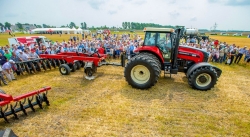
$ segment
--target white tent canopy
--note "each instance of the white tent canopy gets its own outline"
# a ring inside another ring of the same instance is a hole
[[[83,30],[79,27],[77,30],[78,33],[81,34],[83,33]]]
[[[76,34],[77,33],[82,34],[82,30],[76,29],[73,27],[72,29],[68,28],[37,28],[30,31],[34,33],[35,32],[51,32],[60,31],[64,34],[67,33],[68,34],[72,33]]]

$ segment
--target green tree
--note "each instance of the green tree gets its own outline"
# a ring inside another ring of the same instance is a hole
[[[85,21],[84,24],[84,29],[87,29],[87,25]]]
[[[129,22],[127,22],[127,28],[130,29],[131,27],[131,23]]]
[[[41,25],[37,25],[37,28],[42,28],[42,26]]]
[[[48,26],[46,24],[42,24],[43,28],[48,28]]]
[[[83,25],[85,24],[81,23],[81,29],[84,29],[84,26]]]
[[[71,28],[76,27],[75,23],[74,22],[70,22],[69,27]]]
[[[0,27],[1,27],[5,26],[1,23],[0,22]]]
[[[125,22],[122,22],[122,25],[123,29],[127,29],[125,27]]]
[[[21,23],[17,22],[16,25],[20,30],[23,30],[23,27]]]
[[[5,22],[5,27],[7,27],[9,29],[11,26],[12,25],[8,22]]]
[[[125,28],[126,30],[128,26],[128,22],[125,22]]]

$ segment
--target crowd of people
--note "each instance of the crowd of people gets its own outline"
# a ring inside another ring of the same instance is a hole
[[[197,41],[195,40],[187,39],[187,42],[183,42],[182,45],[186,46],[190,46],[196,48],[198,48],[209,53],[209,62],[216,62],[223,63],[231,65],[233,63],[234,63],[238,64],[244,55],[244,62],[250,62],[250,48],[248,49],[247,50],[247,46],[242,47],[238,46],[235,45],[237,44],[229,44],[225,42],[220,42],[217,40],[212,40],[204,39],[206,40],[201,40],[199,44],[197,44],[193,41]]]
[[[107,54],[109,59],[119,59],[122,51],[125,53],[128,60],[134,54],[134,50],[141,45],[143,41],[141,37],[136,35],[132,36],[129,34],[124,34],[120,36],[116,35],[103,35],[102,37],[98,35],[91,35],[91,40],[83,38],[84,39],[80,40],[76,37],[70,37],[69,40],[58,41],[52,42],[47,47],[41,43],[36,43],[33,45],[31,45],[20,43],[16,45],[7,45],[0,48],[0,70],[7,78],[9,82],[16,79],[13,73],[17,68],[14,62],[26,61],[39,58],[39,54],[56,54],[62,52],[79,52],[88,54],[92,54],[97,51],[101,54]],[[225,42],[220,42],[216,40],[201,40],[198,45],[196,40],[188,39],[180,44],[184,46],[189,46],[200,49],[209,53],[209,61],[223,63],[231,65],[233,63],[238,64],[244,55],[244,61],[249,63],[250,59],[250,50],[246,46],[241,48],[233,44],[231,45]],[[4,84],[8,83],[1,77]]]

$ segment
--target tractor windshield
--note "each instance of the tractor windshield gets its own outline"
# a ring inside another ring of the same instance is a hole
[[[168,59],[170,59],[172,48],[172,43],[171,36],[170,34],[172,33],[160,32],[146,32],[145,36],[144,45],[145,46],[156,46],[160,49],[165,60]]]

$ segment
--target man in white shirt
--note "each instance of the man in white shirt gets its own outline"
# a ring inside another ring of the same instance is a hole
[[[3,64],[2,68],[3,72],[6,76],[9,81],[11,82],[12,80],[16,80],[16,78],[14,76],[12,68],[12,65],[16,64],[15,63],[13,60],[9,60],[9,61]]]

